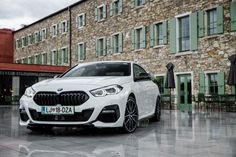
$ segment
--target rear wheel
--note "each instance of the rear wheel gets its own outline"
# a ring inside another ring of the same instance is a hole
[[[129,97],[127,101],[125,113],[123,126],[122,129],[125,133],[131,133],[135,131],[138,125],[138,110],[136,102],[134,98],[133,97]]]

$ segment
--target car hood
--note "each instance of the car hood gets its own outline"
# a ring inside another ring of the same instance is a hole
[[[33,85],[32,88],[36,91],[56,91],[60,88],[62,88],[64,92],[65,91],[80,90],[87,91],[98,88],[102,87],[116,84],[121,85],[127,83],[131,81],[131,77],[130,76],[128,77],[83,77],[77,78],[79,77],[58,78],[50,79],[42,81]]]

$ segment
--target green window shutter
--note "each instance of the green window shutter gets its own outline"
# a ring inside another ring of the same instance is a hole
[[[197,12],[195,12],[191,14],[190,17],[190,30],[191,28],[190,32],[191,50],[193,51],[197,50],[198,46],[198,41],[197,26]]]
[[[236,87],[234,86],[231,87],[231,92],[232,94],[236,94]]]
[[[66,48],[65,51],[64,59],[64,63],[68,63],[68,48]]]
[[[110,53],[113,54],[114,52],[114,44],[113,40],[114,36],[112,35],[111,34],[110,41]]]
[[[79,46],[79,50],[80,60],[83,60],[83,44],[81,44]],[[82,45],[82,47],[80,46]]]
[[[204,14],[205,12],[201,10],[202,11],[198,11],[198,37],[204,37],[205,31],[204,18]]]
[[[131,2],[131,8],[134,8],[135,6],[136,0],[131,0],[130,4]]]
[[[57,36],[61,31],[60,32],[61,28],[60,30],[60,24],[57,24]]]
[[[63,53],[62,49],[60,49],[58,55],[58,64],[61,65],[62,63],[62,58],[63,54],[61,53]]]
[[[133,28],[131,31],[131,50],[134,50],[135,48],[135,30]]]
[[[142,49],[146,48],[146,32],[145,25],[142,29],[142,31],[141,35],[142,33],[141,37],[142,45],[141,43],[141,48],[144,48]]]
[[[224,31],[224,11],[223,6],[218,6],[217,9],[217,33],[222,34]]]
[[[110,16],[113,16],[113,0],[110,0],[110,10],[109,13],[110,11]]]
[[[150,42],[150,47],[151,49],[154,45],[154,24],[151,24],[149,27],[149,36],[150,40],[149,38]]]
[[[119,33],[119,48],[118,49],[119,53],[122,53],[123,51],[123,34],[121,33]]]
[[[199,73],[199,93],[201,94],[205,94],[205,74],[203,73]]]
[[[106,8],[107,10],[106,5],[104,5],[103,14],[105,19],[107,15],[106,16],[107,13]]]
[[[234,2],[232,2],[230,7],[230,11],[231,25],[230,30],[232,31],[236,31],[236,1]]]
[[[38,64],[42,64],[42,55],[40,53],[38,56]]]
[[[47,65],[47,53],[45,53],[44,64]]]
[[[86,60],[86,43],[84,43],[83,46],[83,60]]]
[[[163,44],[167,44],[167,21],[163,21]]]
[[[107,53],[107,41],[105,36],[103,39],[103,55],[105,56]]]
[[[176,45],[177,44],[176,41],[176,18],[172,18],[170,21],[170,53],[174,54],[175,53],[177,52]]]
[[[50,55],[50,65],[52,65],[53,64],[52,59],[52,54],[53,52],[51,50]]]
[[[123,10],[123,0],[119,0],[119,12],[120,14]]]
[[[80,60],[78,58],[79,54],[78,53],[78,49],[79,45],[77,43],[75,46],[76,50],[75,53],[76,61]]]
[[[57,65],[58,65],[58,50],[56,50],[54,54],[54,64]]]
[[[101,56],[99,55],[98,44],[98,39],[96,37],[95,43],[95,47],[96,57],[97,57]]]
[[[95,8],[95,21],[98,21],[98,8]]]
[[[218,75],[218,93],[219,95],[223,95],[225,91],[225,83],[224,76],[224,72],[219,72]]]

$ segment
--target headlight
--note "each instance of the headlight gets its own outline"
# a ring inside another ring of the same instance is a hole
[[[32,97],[34,96],[35,92],[32,87],[27,87],[29,88],[26,88],[24,95],[31,98]]]
[[[124,88],[119,85],[110,85],[112,86],[108,86],[93,90],[90,91],[91,94],[96,97],[103,97],[107,95],[114,95],[120,93],[120,91]]]

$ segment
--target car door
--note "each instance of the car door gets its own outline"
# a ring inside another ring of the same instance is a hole
[[[133,68],[134,84],[134,89],[135,91],[137,104],[139,109],[139,113],[140,117],[144,116],[151,112],[152,109],[153,111],[152,95],[149,94],[151,89],[153,85],[151,81],[152,80],[146,79],[136,80],[140,74],[141,73],[147,73],[142,67],[136,64],[133,64]]]

